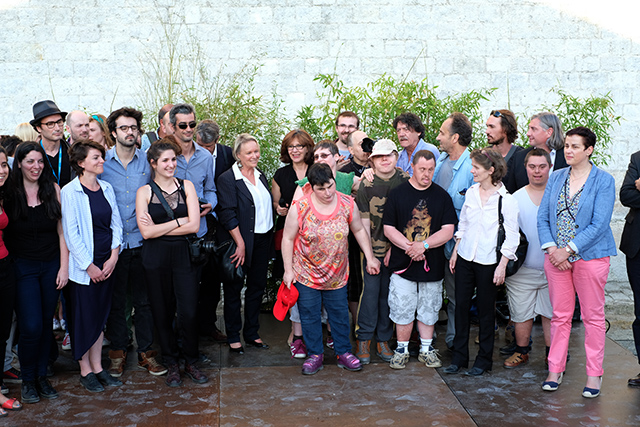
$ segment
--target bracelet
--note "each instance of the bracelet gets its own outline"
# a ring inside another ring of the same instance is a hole
[[[182,227],[181,226],[179,222],[178,218],[175,219],[178,226],[178,227]]]

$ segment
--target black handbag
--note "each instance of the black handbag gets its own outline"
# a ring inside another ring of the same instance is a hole
[[[215,257],[218,274],[222,282],[229,283],[239,282],[244,280],[244,271],[242,265],[236,267],[235,262],[231,260],[231,256],[235,253],[237,246],[233,239],[229,239],[214,247],[213,252],[213,256]]]
[[[528,248],[528,241],[523,231],[519,228],[520,239],[519,244],[516,250],[516,254],[517,260],[509,260],[506,269],[506,278],[516,273],[523,264],[525,260]],[[506,237],[506,233],[503,224],[504,220],[501,209],[502,207],[502,196],[500,196],[498,204],[499,224],[498,231],[496,252],[497,258],[497,262],[499,262],[502,256],[501,249]]]

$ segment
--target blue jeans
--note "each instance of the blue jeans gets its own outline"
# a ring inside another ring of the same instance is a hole
[[[23,381],[34,381],[37,377],[46,376],[47,365],[51,348],[52,334],[52,320],[60,292],[56,288],[56,279],[60,264],[59,258],[51,261],[37,261],[15,258],[15,268],[17,285],[16,292],[16,310],[20,332],[19,341],[19,358]]]
[[[305,344],[309,355],[318,355],[324,353],[321,314],[323,304],[328,314],[328,321],[331,326],[331,331],[334,342],[335,354],[340,355],[351,351],[351,344],[349,338],[350,333],[347,286],[338,289],[326,290],[319,290],[311,288],[296,282],[295,285],[299,292],[298,305]]]

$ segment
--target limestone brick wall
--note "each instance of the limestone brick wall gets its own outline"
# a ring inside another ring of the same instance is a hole
[[[420,79],[427,75],[443,94],[486,87],[498,87],[492,99],[486,103],[486,110],[509,107],[519,113],[532,113],[555,101],[548,89],[559,83],[568,93],[585,96],[610,92],[624,121],[614,132],[613,162],[607,167],[620,185],[630,154],[640,148],[636,141],[640,128],[640,38],[624,9],[615,10],[624,2],[613,0],[598,7],[570,0],[457,1],[445,0],[170,0],[72,0],[66,3],[47,0],[2,0],[0,6],[0,101],[4,108],[0,120],[0,134],[12,133],[16,124],[31,119],[31,105],[38,100],[52,98],[66,111],[78,108],[104,113],[124,105],[139,105],[141,59],[147,50],[157,48],[163,41],[160,19],[172,11],[185,18],[182,30],[196,34],[215,70],[224,65],[224,72],[233,73],[252,59],[262,64],[256,85],[267,94],[275,83],[292,118],[301,105],[313,103],[319,86],[312,79],[319,73],[337,72],[346,83],[363,85],[383,73],[399,76],[406,75],[416,61],[409,78]],[[626,282],[623,255],[612,261],[611,282]],[[613,219],[614,234],[619,237],[625,210],[618,206]],[[617,14],[617,19],[606,19],[605,12]]]

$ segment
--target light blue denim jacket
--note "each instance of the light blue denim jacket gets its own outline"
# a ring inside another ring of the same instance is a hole
[[[617,255],[616,247],[610,224],[616,194],[614,177],[593,165],[579,200],[577,215],[575,219],[576,227],[576,236],[568,245],[586,261]],[[549,179],[544,195],[539,208],[537,220],[539,237],[543,250],[553,246],[557,246],[556,238],[558,233],[557,224],[557,203],[560,193],[571,168],[565,168],[553,172]]]
[[[93,242],[93,224],[88,195],[83,190],[78,176],[61,189],[62,224],[65,239],[69,252],[69,280],[84,285],[90,285],[90,277],[86,270],[93,262],[94,247]],[[98,179],[99,184],[112,210],[111,222],[112,238],[111,250],[121,246],[123,234],[122,223],[113,188],[108,182]]]
[[[466,149],[454,164],[451,184],[445,189],[452,198],[454,207],[459,220],[460,213],[465,201],[466,190],[474,184],[473,177],[471,173],[471,166],[470,151]],[[443,164],[449,157],[448,153],[442,152],[438,159],[434,173],[434,182]],[[455,243],[455,239],[452,239],[445,244],[445,256],[450,259]]]

